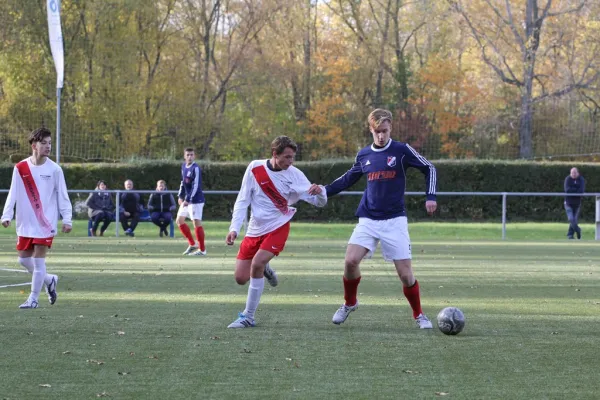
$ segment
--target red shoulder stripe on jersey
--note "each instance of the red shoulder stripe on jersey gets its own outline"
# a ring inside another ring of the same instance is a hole
[[[260,187],[266,195],[273,203],[278,210],[284,214],[288,214],[289,210],[287,201],[281,194],[277,189],[275,185],[268,174],[264,165],[262,165],[252,169],[252,172],[256,180]]]
[[[34,212],[38,220],[42,227],[48,229],[48,233],[52,231],[52,226],[43,213],[43,207],[38,190],[37,186],[33,177],[27,161],[22,161],[16,164],[16,167],[23,181],[26,193],[31,204]]]

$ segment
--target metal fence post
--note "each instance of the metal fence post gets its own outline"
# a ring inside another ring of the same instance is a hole
[[[115,205],[116,203],[115,218],[115,229],[116,229],[115,233],[116,237],[119,237],[119,227],[120,207],[120,192],[121,191],[117,190],[116,194],[116,198]]]
[[[600,240],[600,196],[596,196],[596,240]]]
[[[507,193],[503,191],[502,196],[502,240],[506,240],[506,227],[507,207]]]

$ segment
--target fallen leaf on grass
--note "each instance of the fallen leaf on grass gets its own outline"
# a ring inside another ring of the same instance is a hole
[[[406,370],[401,371],[408,374],[419,374],[419,372],[418,371]]]
[[[131,356],[135,356],[135,351],[134,353],[133,351],[128,354]]]
[[[25,291],[24,290],[20,290],[19,293],[21,294],[25,294]]]
[[[157,359],[159,358],[155,355],[152,355],[147,358],[151,359]]]
[[[121,335],[125,335],[125,332],[123,331],[118,331],[117,334],[118,335],[123,336]]]
[[[71,354],[71,352],[69,351],[64,351],[62,354],[64,355]]]
[[[287,358],[286,356],[286,361],[292,361],[292,359],[291,358]]]
[[[118,372],[118,375],[128,375],[132,373],[129,372]]]
[[[248,349],[244,348],[243,351],[245,353],[252,353],[252,351]]]
[[[440,396],[445,396],[449,394],[450,393],[444,392],[435,392],[435,395]]]
[[[294,366],[297,368],[300,368],[299,364],[296,362],[294,362]]]
[[[103,392],[96,394],[96,397],[110,397],[110,395],[106,392]]]
[[[104,363],[104,361],[91,359],[86,360],[87,363],[90,363],[99,365],[103,365]]]
[[[51,385],[49,384],[40,384],[39,387],[47,388],[51,388]]]
[[[212,340],[218,340],[222,339],[218,336],[213,336],[209,338]]]

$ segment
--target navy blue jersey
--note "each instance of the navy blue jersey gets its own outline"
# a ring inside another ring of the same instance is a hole
[[[365,174],[367,175],[367,186],[357,210],[356,216],[379,220],[389,219],[401,216],[406,216],[404,197],[406,186],[406,168],[413,167],[418,169],[425,175],[426,187],[425,193],[427,200],[436,200],[436,168],[408,144],[390,140],[385,147],[378,149],[371,145],[360,150],[357,155],[354,165],[346,173],[326,187],[328,198],[348,188],[354,184]]]
[[[565,193],[585,193],[585,182],[584,178],[580,175],[577,179],[573,179],[570,175],[565,178],[564,185],[564,189]],[[565,203],[572,206],[578,206],[581,204],[582,196],[565,196]]]
[[[202,179],[200,167],[195,162],[188,166],[184,162],[181,167],[182,175],[182,179],[178,195],[179,198],[191,204],[195,204],[204,203],[205,201],[202,189]]]

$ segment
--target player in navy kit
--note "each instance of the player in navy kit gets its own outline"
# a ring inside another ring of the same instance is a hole
[[[412,309],[417,326],[422,329],[432,329],[432,324],[421,310],[419,285],[413,274],[411,263],[411,252],[404,198],[406,183],[406,168],[413,167],[418,169],[425,175],[426,185],[426,209],[431,215],[436,209],[436,168],[408,144],[395,141],[390,138],[391,133],[392,113],[386,110],[376,109],[367,118],[373,138],[373,144],[360,150],[351,169],[326,187],[328,199],[355,184],[363,175],[367,175],[367,186],[356,213],[359,220],[348,243],[345,258],[345,267],[343,279],[345,303],[334,314],[332,322],[336,324],[342,324],[351,312],[358,308],[357,292],[361,276],[359,266],[362,259],[371,257],[380,241],[385,261],[393,261],[403,286],[403,291]]]
[[[185,255],[206,255],[205,242],[205,235],[202,224],[202,216],[205,199],[202,190],[202,181],[201,170],[195,161],[195,152],[193,148],[186,148],[184,151],[184,157],[185,161],[182,165],[181,169],[182,173],[182,179],[178,196],[178,202],[180,206],[177,215],[177,224],[182,234],[188,241],[189,247],[182,253]],[[186,222],[186,217],[192,220],[198,245],[195,242],[191,232]]]

